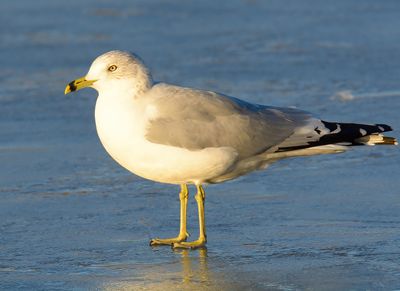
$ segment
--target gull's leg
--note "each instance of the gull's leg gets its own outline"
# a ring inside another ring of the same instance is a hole
[[[201,185],[197,185],[197,193],[195,196],[198,205],[199,223],[199,237],[196,241],[190,242],[185,242],[185,241],[173,243],[173,247],[176,248],[192,248],[192,249],[201,247],[205,247],[206,241],[207,241],[206,236],[205,217],[204,210],[205,192],[202,186]]]
[[[173,243],[186,241],[187,237],[189,236],[186,229],[186,224],[188,195],[188,188],[186,184],[181,184],[181,190],[179,195],[180,199],[180,230],[179,235],[175,238],[161,239],[157,238],[150,241],[150,245],[152,246],[159,245],[172,245]]]

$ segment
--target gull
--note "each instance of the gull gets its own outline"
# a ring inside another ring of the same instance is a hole
[[[204,247],[207,241],[204,210],[205,194],[203,185],[231,180],[256,170],[260,170],[281,159],[292,157],[339,153],[344,152],[349,146],[368,145],[397,145],[397,139],[381,134],[392,129],[389,125],[381,124],[364,124],[329,122],[319,119],[308,112],[292,108],[281,108],[250,103],[240,99],[214,92],[177,86],[160,82],[154,82],[148,69],[137,55],[128,52],[114,50],[101,55],[94,60],[86,76],[72,81],[66,86],[65,94],[87,87],[94,88],[98,93],[95,109],[95,120],[97,132],[102,144],[111,157],[129,171],[143,178],[158,182],[180,185],[180,230],[177,237],[164,239],[157,238],[150,240],[150,245],[171,245],[175,248],[195,248]],[[196,241],[187,242],[188,234],[186,226],[186,217],[188,197],[188,185],[195,185],[199,219],[199,236]]]

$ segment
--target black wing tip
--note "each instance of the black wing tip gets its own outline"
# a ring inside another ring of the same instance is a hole
[[[347,123],[333,122],[329,122],[322,120],[321,121],[325,127],[331,131],[331,132],[337,129],[339,125],[343,127],[344,126],[349,127],[353,127],[357,129],[364,129],[368,131],[372,131],[368,134],[377,133],[390,131],[394,131],[392,127],[386,124],[367,124]]]
[[[375,124],[375,126],[377,126],[380,131],[381,129],[381,132],[393,131],[393,128],[390,126],[386,124]]]
[[[338,144],[345,143],[349,145],[378,144],[398,145],[397,138],[387,137],[379,134],[383,132],[392,131],[392,127],[386,124],[363,124],[349,123],[329,122],[321,120],[323,124],[330,132],[319,137],[319,140],[310,142],[306,145],[286,147],[282,147],[277,150],[278,152],[295,150],[330,144]],[[370,143],[370,139],[379,136],[379,139],[373,139]],[[319,134],[320,134],[318,127],[314,130]],[[366,137],[372,137],[367,139]]]

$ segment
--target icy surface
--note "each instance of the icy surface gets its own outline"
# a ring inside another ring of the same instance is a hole
[[[207,251],[174,251],[167,247],[150,248],[148,244],[149,238],[173,236],[178,231],[179,213],[178,187],[153,183],[131,175],[109,158],[99,143],[95,130],[93,116],[96,93],[88,89],[65,97],[63,93],[66,83],[85,74],[93,58],[110,49],[131,50],[142,56],[151,69],[156,80],[219,91],[254,102],[280,106],[294,106],[314,112],[327,120],[387,123],[400,130],[400,1],[351,0],[331,1],[176,1],[76,1],[2,1],[0,12],[0,45],[1,55],[0,86],[0,290],[53,290],[138,290],[142,289],[163,290],[185,289],[232,290],[250,289],[257,290],[394,290],[400,288],[400,162],[399,147],[359,147],[345,154],[288,160],[275,164],[266,171],[258,172],[232,182],[207,187],[206,215],[209,244]],[[189,206],[189,229],[194,239],[197,235],[197,218],[195,201],[192,197]]]

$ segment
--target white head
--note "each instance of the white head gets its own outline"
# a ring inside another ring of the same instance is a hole
[[[127,52],[114,50],[101,55],[94,60],[86,76],[75,80],[68,84],[65,90],[65,94],[87,87],[91,87],[97,90],[101,94],[108,92],[110,90],[131,90],[133,95],[144,92],[152,86],[152,79],[148,70],[140,59],[139,57]]]

